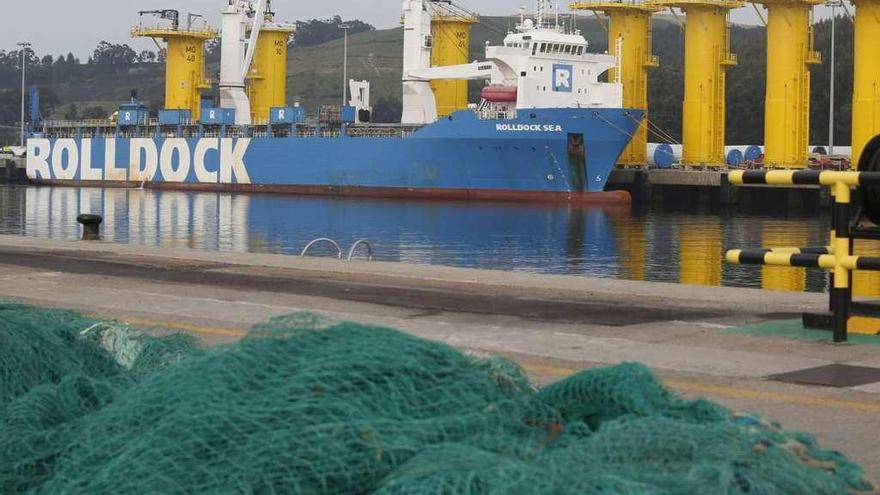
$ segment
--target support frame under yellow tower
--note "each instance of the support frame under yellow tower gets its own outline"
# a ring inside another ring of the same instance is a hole
[[[726,70],[737,63],[736,56],[730,52],[729,15],[730,10],[741,7],[744,3],[730,0],[671,0],[654,2],[659,5],[679,8],[686,13],[685,31],[684,82],[684,94],[682,118],[682,165],[696,167],[723,167],[726,163],[724,151],[726,134]]]
[[[821,4],[823,0],[760,0],[752,3],[764,5],[767,9],[767,75],[765,105],[765,168],[807,168],[810,127],[810,101],[811,77],[809,67],[821,63],[821,55],[815,51],[812,20],[812,7]]]
[[[872,138],[880,133],[880,58],[875,51],[880,43],[880,0],[852,0],[856,7],[854,35],[854,62],[852,120],[852,167],[857,167],[865,147]]]
[[[212,88],[205,75],[205,42],[217,37],[217,32],[211,29],[193,30],[182,30],[166,28],[152,28],[136,27],[131,30],[132,37],[143,37],[166,41],[165,110],[189,110],[194,121],[200,119],[201,93]]]
[[[649,3],[623,3],[607,2],[575,2],[570,4],[570,10],[586,10],[605,14],[610,21],[607,27],[609,54],[620,57],[621,69],[620,79],[623,85],[623,108],[640,109],[645,111],[645,120],[634,133],[631,141],[619,159],[618,164],[624,166],[647,166],[648,118],[648,69],[659,66],[659,58],[652,52],[652,15],[662,8]],[[608,80],[617,80],[616,68],[611,70]]]

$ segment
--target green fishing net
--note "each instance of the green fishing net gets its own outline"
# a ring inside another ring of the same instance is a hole
[[[685,401],[665,389],[645,366],[629,364],[586,371],[538,390],[515,363],[502,359],[470,356],[445,345],[418,339],[394,330],[344,322],[330,322],[311,315],[292,315],[258,325],[238,343],[206,350],[186,336],[151,337],[123,324],[93,321],[71,312],[44,310],[2,302],[0,318],[0,493],[91,494],[151,493],[340,494],[534,494],[629,495],[725,494],[760,495],[869,493],[874,489],[857,466],[835,451],[823,450],[811,436],[786,431],[755,416],[736,415],[707,400]]]

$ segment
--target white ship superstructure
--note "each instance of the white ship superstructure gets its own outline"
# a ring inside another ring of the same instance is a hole
[[[478,110],[482,113],[497,114],[513,112],[518,109],[543,108],[622,108],[622,84],[615,80],[607,81],[609,70],[619,67],[621,61],[613,55],[588,53],[589,44],[577,29],[560,25],[557,18],[551,23],[545,16],[545,1],[539,0],[535,19],[522,17],[515,30],[507,35],[501,46],[487,46],[485,60],[463,65],[430,68],[430,39],[431,0],[404,0],[405,49],[404,62],[404,95],[403,108],[404,124],[425,124],[436,118],[435,102],[428,83],[432,80],[453,79],[486,80],[488,83]]]

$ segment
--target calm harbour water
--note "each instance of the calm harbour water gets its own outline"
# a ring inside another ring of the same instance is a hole
[[[723,251],[734,247],[825,245],[829,219],[814,212],[787,214],[781,210],[746,214],[727,209],[601,208],[490,203],[411,202],[261,195],[110,189],[0,186],[0,233],[57,239],[77,239],[80,231],[75,219],[79,213],[97,213],[104,216],[103,239],[132,244],[184,247],[218,251],[263,252],[297,255],[309,241],[318,237],[332,237],[346,249],[357,239],[367,238],[374,247],[377,260],[694,284],[752,287],[794,291],[824,291],[826,278],[822,272],[787,268],[736,267],[722,263]],[[858,294],[880,296],[880,277],[870,274],[856,281]],[[862,246],[863,253],[880,254],[879,249]]]

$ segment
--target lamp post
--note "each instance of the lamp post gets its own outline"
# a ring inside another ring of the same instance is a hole
[[[344,38],[343,83],[343,89],[342,96],[343,100],[342,105],[344,107],[348,105],[347,93],[348,83],[347,69],[348,55],[348,32],[352,25],[346,23],[339,26],[344,32]]]
[[[24,42],[16,44],[21,48],[22,66],[21,98],[20,146],[24,148],[25,142],[25,100],[26,78],[26,62],[27,60],[26,55],[32,43]]]
[[[835,53],[836,35],[835,31],[836,27],[836,11],[837,7],[841,6],[841,0],[829,0],[825,5],[831,7],[832,11],[831,28],[831,40],[830,75],[830,86],[829,109],[829,141],[828,155],[834,155],[834,135],[835,113]]]

